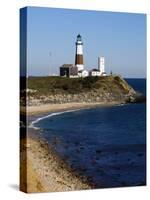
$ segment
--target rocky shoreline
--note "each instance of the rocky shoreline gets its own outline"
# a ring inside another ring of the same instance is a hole
[[[39,133],[37,137],[37,133],[34,129],[30,128],[29,130],[28,128],[28,137],[26,141],[22,146],[21,151],[22,159],[26,154],[27,158],[27,183],[23,183],[26,185],[26,192],[28,193],[41,192],[54,192],[80,190],[89,189],[93,188],[93,186],[89,184],[87,178],[85,177],[81,177],[68,166],[65,163],[56,153],[48,144],[43,138],[39,137]]]

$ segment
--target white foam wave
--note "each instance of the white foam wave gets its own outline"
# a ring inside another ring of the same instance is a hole
[[[40,117],[33,121],[31,123],[29,126],[29,128],[40,129],[34,125],[36,124],[40,121],[45,119],[48,118],[58,115],[60,115],[64,113],[73,112],[80,110],[81,109],[74,109],[76,110],[71,110],[59,112],[52,113],[48,115],[41,117]]]

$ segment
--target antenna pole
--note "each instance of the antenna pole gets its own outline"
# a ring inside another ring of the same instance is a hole
[[[48,73],[49,77],[52,73],[51,60],[52,54],[50,50],[49,55],[50,59],[49,70],[49,75]]]

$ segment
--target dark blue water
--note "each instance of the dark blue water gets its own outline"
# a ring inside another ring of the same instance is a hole
[[[43,135],[55,149],[62,158],[70,165],[73,170],[78,171],[79,174],[87,177],[90,182],[94,184],[96,188],[101,187],[110,187],[131,186],[142,185],[146,184],[146,106],[143,102],[142,104],[132,104],[120,106],[86,109],[54,116],[45,119],[38,122],[36,126],[41,127]],[[145,87],[145,80],[134,79],[127,81],[137,90],[146,94]]]
[[[126,79],[127,82],[138,92],[140,92],[146,95],[146,79]]]

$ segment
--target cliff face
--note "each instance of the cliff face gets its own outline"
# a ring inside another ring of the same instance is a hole
[[[57,77],[32,77],[28,79],[28,88],[26,91],[22,91],[22,93],[27,92],[27,105],[37,105],[49,103],[55,104],[58,103],[81,102],[86,102],[90,103],[95,102],[110,102],[114,101],[122,103],[130,102],[143,101],[144,99],[141,94],[137,94],[135,90],[122,78],[118,76],[108,76],[104,77],[95,77],[79,78],[73,79]],[[22,97],[21,101],[24,102],[24,100]]]

